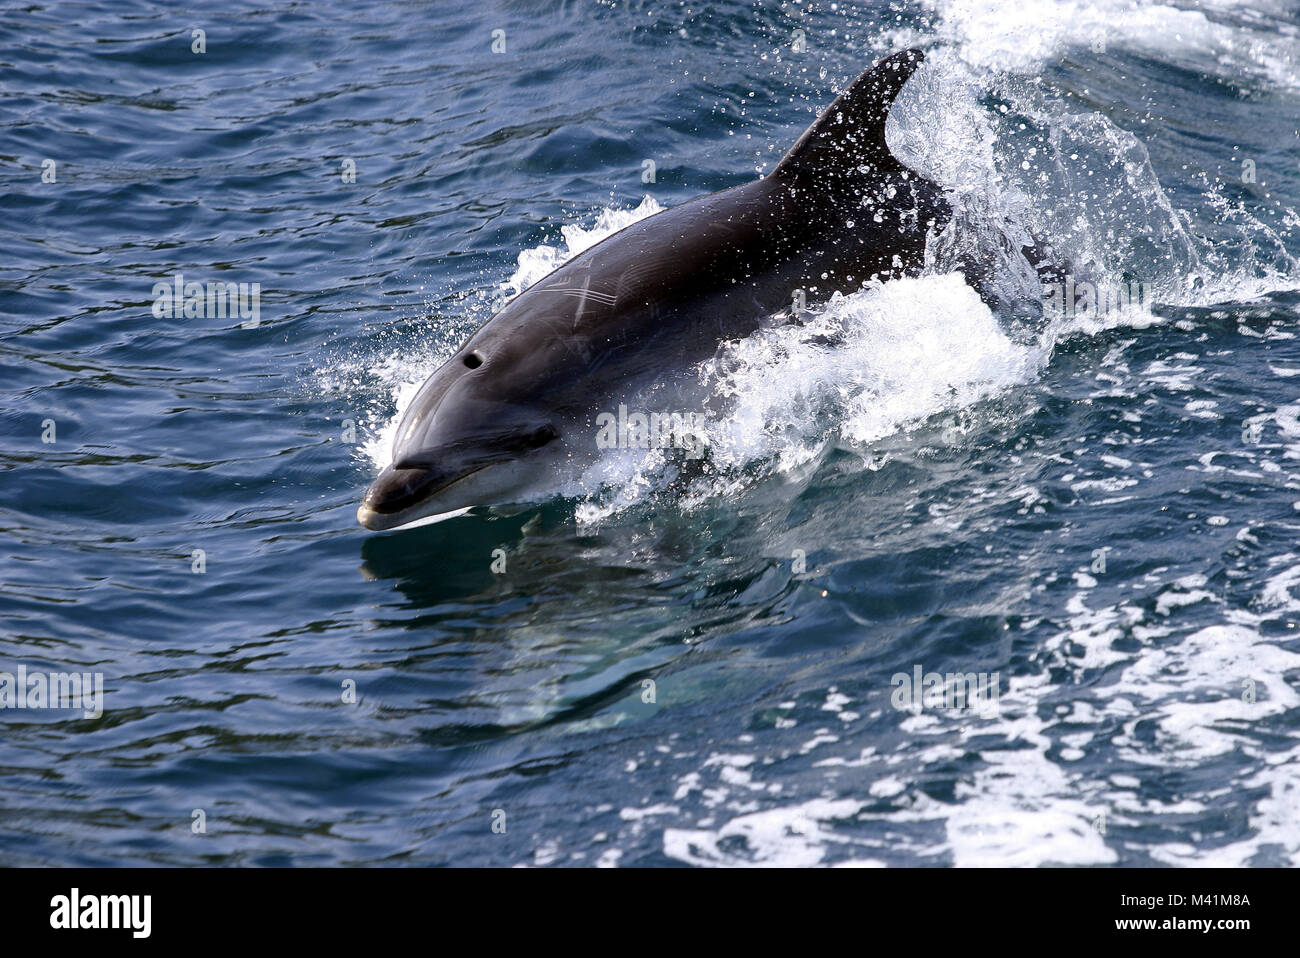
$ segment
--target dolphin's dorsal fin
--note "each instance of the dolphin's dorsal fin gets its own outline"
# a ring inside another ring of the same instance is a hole
[[[902,87],[924,60],[924,53],[918,49],[909,49],[884,58],[850,85],[804,133],[771,173],[772,177],[830,183],[855,178],[860,167],[869,166],[880,173],[906,169],[890,152],[885,137],[885,124],[891,105]]]

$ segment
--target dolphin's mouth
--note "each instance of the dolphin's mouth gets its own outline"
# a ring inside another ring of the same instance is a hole
[[[362,526],[372,531],[384,531],[423,518],[425,514],[416,511],[419,507],[438,494],[490,465],[486,463],[457,473],[419,467],[398,469],[388,466],[371,485],[357,511],[357,519]]]

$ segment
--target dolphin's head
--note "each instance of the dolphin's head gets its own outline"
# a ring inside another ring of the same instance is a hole
[[[559,426],[539,399],[535,357],[513,358],[499,350],[475,348],[473,339],[422,385],[399,423],[392,461],[371,484],[357,513],[358,521],[369,530],[383,530],[471,506],[509,503],[526,489],[533,459],[560,437]]]

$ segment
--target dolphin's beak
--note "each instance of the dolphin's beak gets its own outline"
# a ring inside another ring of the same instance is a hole
[[[381,513],[363,503],[357,509],[357,519],[362,526],[371,531],[386,531],[416,520],[420,516],[410,516],[403,514],[397,514],[393,515]]]
[[[559,432],[549,423],[538,425],[530,423],[524,428],[512,423],[473,439],[420,450],[414,455],[404,455],[385,468],[369,487],[357,514],[358,521],[365,528],[376,531],[391,529],[441,511],[448,512],[465,506],[449,504],[439,511],[430,501],[452,486],[488,467],[514,461],[560,437]],[[497,503],[484,502],[471,504],[488,505]]]
[[[396,468],[387,466],[370,486],[357,512],[358,522],[374,532],[393,528],[422,517],[412,512],[430,498],[456,482],[477,471],[479,467],[456,471],[418,467]]]
[[[357,519],[362,526],[372,531],[381,531],[392,527],[390,523],[391,517],[385,516],[363,503],[357,509]]]

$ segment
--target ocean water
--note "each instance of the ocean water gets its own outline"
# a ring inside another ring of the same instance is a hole
[[[1300,11],[1284,0],[1189,2],[591,2],[172,4],[109,0],[0,8],[0,414],[3,418],[0,672],[101,674],[103,710],[0,709],[0,863],[23,865],[1289,865],[1300,859]],[[959,214],[922,273],[814,306],[802,324],[768,327],[681,374],[710,398],[710,452],[694,472],[656,451],[617,450],[519,513],[476,510],[415,529],[372,535],[354,522],[359,495],[387,460],[397,418],[419,383],[500,305],[571,255],[640,217],[767,172],[824,104],[879,56],[915,44],[929,54],[889,121],[894,151],[950,190]],[[1146,291],[1121,309],[1059,310],[1013,251],[1028,234],[1047,239],[1084,282]],[[155,285],[258,283],[257,315],[157,315]],[[916,674],[980,675],[995,692],[979,703],[900,699]],[[984,262],[993,294],[982,299],[953,267]]]

